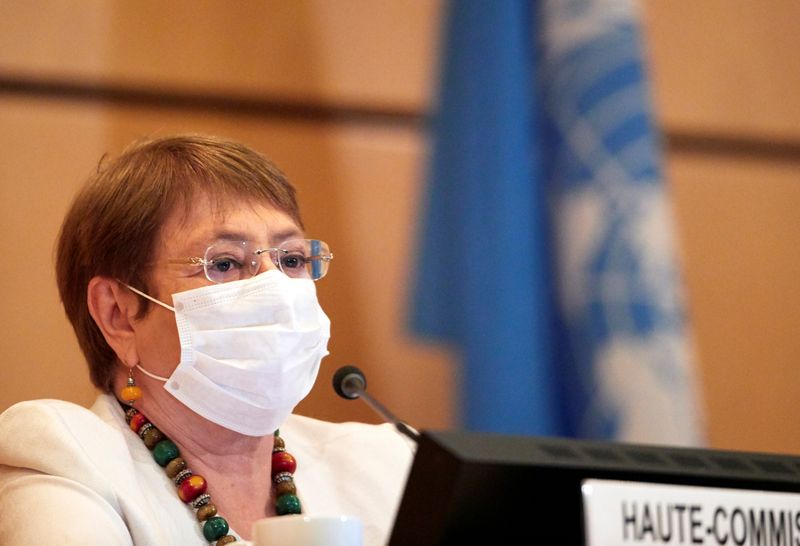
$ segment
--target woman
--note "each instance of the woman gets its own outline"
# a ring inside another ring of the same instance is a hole
[[[326,243],[305,237],[293,188],[268,160],[242,145],[209,137],[179,136],[138,143],[98,171],[78,195],[64,221],[57,249],[57,278],[62,301],[90,367],[91,380],[103,392],[90,410],[60,401],[32,401],[15,405],[0,416],[0,539],[3,544],[157,545],[224,544],[249,537],[252,524],[261,518],[299,512],[311,515],[349,514],[363,520],[366,545],[386,542],[411,457],[409,446],[388,426],[326,423],[289,414],[312,387],[327,346],[330,323],[317,302],[314,282],[325,276],[332,258]]]

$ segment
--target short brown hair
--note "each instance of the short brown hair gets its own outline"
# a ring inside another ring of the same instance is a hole
[[[245,197],[268,203],[287,214],[302,228],[295,191],[278,168],[262,155],[241,144],[213,137],[193,135],[180,135],[136,142],[115,159],[101,164],[76,197],[62,224],[56,252],[56,272],[60,297],[89,366],[91,379],[95,386],[107,392],[112,390],[116,356],[90,315],[87,302],[87,285],[94,276],[107,276],[147,291],[150,274],[149,264],[161,229],[167,218],[180,206],[189,207],[193,196],[200,193],[215,197]],[[144,316],[149,308],[144,300],[138,316]]]

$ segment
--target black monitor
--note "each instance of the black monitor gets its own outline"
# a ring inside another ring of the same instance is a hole
[[[800,546],[800,458],[790,456],[548,438],[510,436],[459,432],[422,432],[389,543],[393,546],[448,544],[500,544],[633,546],[678,544]],[[620,541],[597,537],[597,521],[616,528]],[[607,486],[622,495],[612,499],[604,493]]]

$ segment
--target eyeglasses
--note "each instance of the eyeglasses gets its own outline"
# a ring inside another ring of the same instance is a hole
[[[168,260],[172,264],[186,264],[202,266],[207,280],[216,283],[224,283],[251,278],[262,269],[263,255],[267,254],[278,269],[291,278],[310,279],[316,281],[322,278],[327,274],[333,256],[326,242],[315,239],[296,239],[287,241],[277,247],[259,248],[250,241],[225,240],[217,242],[208,247],[203,257],[197,257]]]

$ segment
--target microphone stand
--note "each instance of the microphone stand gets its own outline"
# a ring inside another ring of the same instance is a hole
[[[412,427],[400,420],[390,412],[387,408],[366,392],[366,388],[367,384],[365,376],[361,370],[354,366],[343,366],[336,371],[333,377],[333,386],[336,393],[343,398],[350,400],[361,398],[385,421],[395,426],[396,430],[418,444],[420,433]]]
[[[358,392],[358,396],[362,398],[372,409],[386,421],[394,425],[398,431],[412,440],[417,443],[420,435],[419,432],[400,420],[389,411],[386,407],[369,395],[366,391],[362,389]]]

